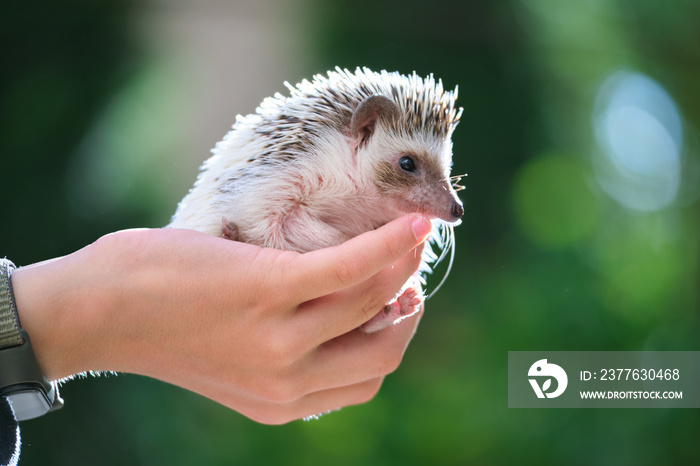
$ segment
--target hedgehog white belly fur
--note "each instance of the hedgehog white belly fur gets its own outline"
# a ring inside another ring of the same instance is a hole
[[[452,152],[451,135],[462,111],[454,106],[458,91],[447,91],[431,76],[424,78],[358,68],[355,73],[337,68],[326,76],[318,75],[295,86],[285,83],[291,93],[289,97],[278,94],[263,101],[254,114],[237,117],[232,129],[212,151],[214,155],[204,163],[195,185],[179,205],[168,227],[192,229],[266,247],[304,252],[339,244],[362,233],[376,228],[409,212],[421,212],[434,222],[434,237],[448,230],[451,239],[451,226],[459,223],[463,210],[450,179]],[[415,293],[415,283],[408,282],[399,297],[362,328],[373,332],[418,310],[423,298]],[[424,263],[435,258],[429,250],[424,257]]]

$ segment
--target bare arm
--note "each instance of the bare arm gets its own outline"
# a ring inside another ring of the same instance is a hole
[[[207,396],[261,423],[281,423],[372,399],[385,376],[397,367],[419,321],[419,315],[373,335],[354,330],[375,315],[398,291],[420,263],[420,245],[430,231],[429,221],[411,214],[335,247],[302,254],[266,249],[183,230],[131,230],[110,234],[71,255],[15,270],[12,282],[22,325],[29,333],[39,362],[48,377],[54,380],[87,370],[123,371],[151,376]]]

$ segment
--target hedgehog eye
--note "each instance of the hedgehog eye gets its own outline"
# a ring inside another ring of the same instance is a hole
[[[410,157],[408,156],[404,156],[399,159],[398,163],[400,167],[404,170],[408,172],[413,172],[416,168],[414,160]]]

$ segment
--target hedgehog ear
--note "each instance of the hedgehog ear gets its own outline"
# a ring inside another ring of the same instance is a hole
[[[385,96],[379,95],[374,95],[362,101],[353,114],[350,125],[351,134],[359,141],[360,145],[365,144],[374,131],[376,123],[379,119],[385,119],[389,121],[400,116],[399,108],[395,102]]]

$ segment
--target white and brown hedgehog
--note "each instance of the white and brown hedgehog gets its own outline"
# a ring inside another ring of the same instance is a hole
[[[443,91],[442,83],[431,76],[425,79],[418,76],[358,69],[354,73],[338,68],[325,76],[319,75],[294,87],[287,83],[290,97],[278,94],[263,101],[254,114],[237,117],[232,129],[212,151],[214,155],[204,163],[195,185],[179,206],[168,227],[193,229],[209,234],[266,247],[304,252],[339,244],[362,233],[376,228],[408,212],[419,212],[433,220],[435,237],[443,249],[453,249],[452,226],[459,223],[464,211],[455,191],[450,174],[452,155],[451,135],[462,112],[455,107],[456,91]],[[393,302],[362,328],[366,331],[375,331],[417,311],[423,301],[413,277]],[[436,259],[429,250],[424,257],[424,262]]]

